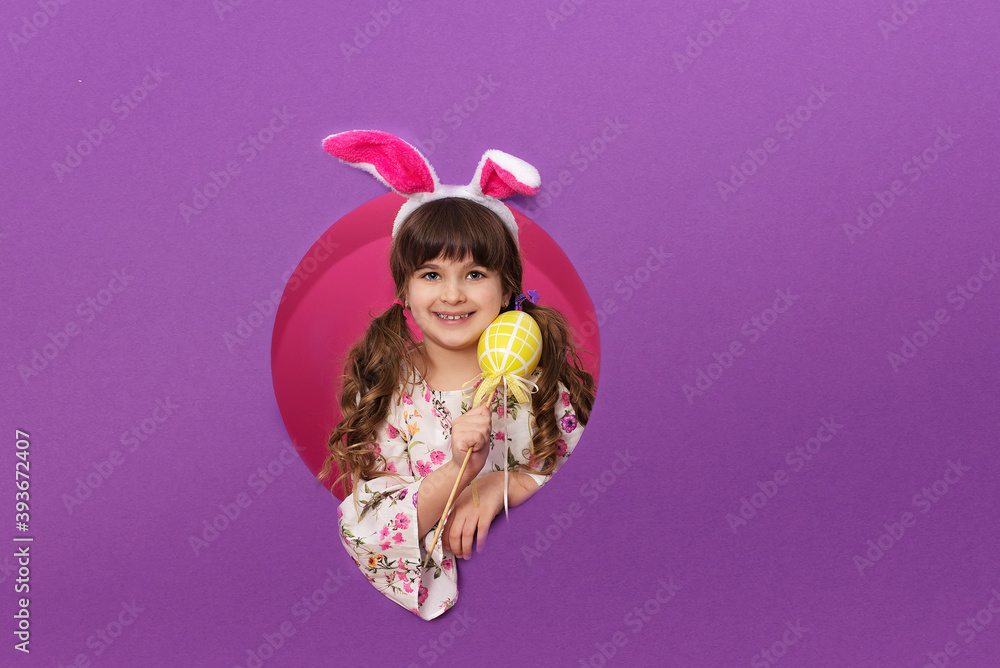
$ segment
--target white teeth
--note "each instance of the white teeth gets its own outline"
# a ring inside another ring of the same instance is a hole
[[[467,314],[459,316],[449,316],[441,314],[436,314],[439,318],[447,320],[457,320],[466,318],[472,314]]]

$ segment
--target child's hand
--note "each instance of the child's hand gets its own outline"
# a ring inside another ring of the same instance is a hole
[[[485,464],[489,453],[489,443],[492,426],[492,416],[490,407],[487,402],[477,407],[473,408],[453,420],[451,436],[452,442],[452,461],[460,467],[465,458],[468,451],[472,452],[464,477],[464,482],[469,481],[477,475]]]
[[[458,497],[442,533],[442,545],[444,549],[452,551],[456,557],[468,559],[472,553],[473,540],[475,536],[476,552],[482,551],[491,523],[503,507],[503,475],[490,475],[477,478],[476,483],[478,488],[479,506],[475,506],[471,487],[466,487]]]

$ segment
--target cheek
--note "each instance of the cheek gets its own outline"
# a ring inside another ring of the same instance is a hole
[[[425,291],[420,291],[419,286],[409,285],[404,292],[405,296],[404,299],[412,306],[421,304],[426,302],[426,295]]]
[[[504,289],[499,280],[497,280],[484,291],[486,296],[485,297],[488,301],[495,302],[501,305],[505,298]]]

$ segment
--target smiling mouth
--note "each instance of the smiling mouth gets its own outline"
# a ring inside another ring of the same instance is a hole
[[[440,319],[448,321],[457,321],[466,319],[472,315],[472,313],[468,313],[461,315],[448,315],[440,313],[434,314]]]

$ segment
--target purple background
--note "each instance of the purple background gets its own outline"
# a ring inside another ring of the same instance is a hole
[[[4,102],[2,218],[4,463],[14,469],[14,428],[31,433],[31,655],[17,653],[6,630],[3,663],[39,664],[236,666],[284,625],[295,632],[262,665],[499,665],[602,665],[602,647],[614,665],[768,666],[764,648],[782,665],[811,666],[998,665],[1000,655],[1000,556],[997,435],[1000,281],[990,264],[999,252],[996,3],[903,2],[891,31],[894,3],[633,2],[559,3],[275,3],[224,0],[158,4],[12,1],[0,13]],[[386,189],[322,152],[323,137],[347,129],[387,130],[423,148],[444,183],[465,183],[485,148],[501,148],[535,165],[551,189],[564,169],[573,182],[520,206],[564,248],[602,311],[602,382],[589,428],[571,462],[540,495],[492,530],[489,549],[463,566],[459,604],[437,622],[424,622],[381,597],[356,571],[337,539],[335,504],[297,459],[265,484],[256,472],[278,458],[286,438],[270,385],[270,317],[237,346],[225,342],[333,221]],[[0,603],[8,630],[16,607],[12,470],[0,487],[8,546],[0,552]],[[242,493],[252,501],[198,556],[188,541]],[[180,211],[231,160],[240,170],[190,221]],[[66,497],[117,450],[123,460],[90,496],[67,510]],[[104,120],[114,127],[77,167],[52,167]],[[19,371],[71,322],[80,329],[35,376]],[[894,368],[889,356],[937,315],[947,320]],[[795,459],[826,419],[844,425],[808,461]],[[109,647],[96,640],[132,601],[141,611]],[[119,100],[142,83],[149,67],[165,74],[129,114]],[[335,591],[305,619],[299,602],[323,587],[328,572],[341,576]],[[276,109],[287,117],[259,153],[239,147],[271,122]],[[764,163],[723,197],[718,187],[755,154]],[[144,421],[155,432],[131,452],[120,437]],[[103,293],[116,271],[135,276],[119,294]],[[779,289],[798,296],[783,313],[768,312]],[[865,231],[847,229],[869,205],[879,215]],[[701,372],[715,377],[701,395],[685,396]],[[179,406],[161,423],[147,422],[166,399]],[[660,580],[681,589],[665,603],[655,599]],[[906,163],[927,150],[926,172]],[[730,529],[745,498],[748,520]],[[91,314],[86,299],[114,299]],[[648,264],[652,247],[670,256]]]

